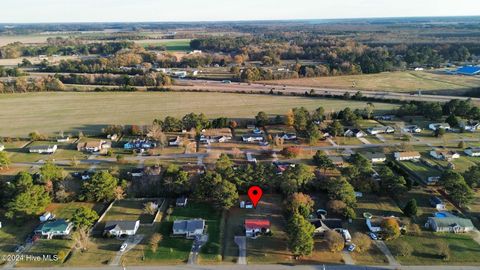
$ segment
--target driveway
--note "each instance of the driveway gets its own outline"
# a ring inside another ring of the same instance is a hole
[[[383,241],[379,240],[375,240],[374,242],[375,244],[382,252],[386,257],[390,266],[394,266],[397,267],[401,265],[396,261],[396,260],[392,254],[389,249]]]
[[[198,236],[194,239],[191,251],[189,255],[188,262],[186,262],[190,265],[198,264],[198,255],[200,251],[202,246],[208,241],[208,235],[206,234],[204,235]]]
[[[355,262],[352,257],[349,251],[344,250],[341,255],[343,260],[346,265],[355,265]]]
[[[110,266],[119,266],[121,261],[122,256],[131,250],[143,240],[144,236],[145,235],[138,234],[140,235],[131,236],[127,237],[127,239],[121,244],[127,244],[127,247],[125,251],[118,251],[114,259],[110,262]]]
[[[365,138],[358,138],[363,144],[368,144],[366,145],[372,144]]]
[[[239,249],[239,254],[237,262],[237,264],[245,265],[247,264],[246,255],[246,237],[244,236],[235,236],[234,240],[237,245],[238,245]]]

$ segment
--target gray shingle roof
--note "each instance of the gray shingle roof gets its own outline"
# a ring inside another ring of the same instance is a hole
[[[104,231],[110,231],[114,229],[118,231],[134,230],[136,225],[137,221],[107,221],[105,227]]]

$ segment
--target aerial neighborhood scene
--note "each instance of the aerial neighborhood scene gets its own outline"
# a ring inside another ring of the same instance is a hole
[[[220,0],[188,1],[90,1],[18,0],[2,2],[0,21],[0,269],[257,269],[261,270],[292,269],[480,269],[480,5],[476,0],[364,1],[342,1],[306,0],[302,5],[281,0],[246,1],[231,6]]]

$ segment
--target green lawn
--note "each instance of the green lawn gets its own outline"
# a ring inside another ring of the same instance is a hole
[[[155,201],[155,199],[149,200],[130,200],[126,199],[124,200],[116,201],[111,209],[107,213],[102,222],[123,220],[124,221],[133,221],[140,220],[141,223],[149,223],[153,222],[154,216],[144,213],[144,204],[151,201]],[[159,206],[161,203],[159,201]]]
[[[55,239],[46,240],[48,239],[42,239],[37,241],[29,251],[24,254],[28,254],[26,255],[41,256],[48,255],[52,257],[59,254],[59,252],[63,252],[64,256],[69,253],[71,249],[73,244],[73,240]],[[44,261],[22,261],[17,264],[18,267],[50,267],[54,266],[61,265],[62,261],[58,261],[52,260],[53,261],[46,260]]]
[[[411,255],[406,257],[396,256],[396,258],[401,264],[410,265],[436,265],[441,264],[464,265],[480,265],[480,245],[473,240],[469,234],[444,234],[429,232],[423,232],[421,236],[403,236],[386,244],[391,247],[400,241],[405,241],[414,249]],[[451,254],[451,258],[447,261],[443,261],[438,254],[436,244],[441,242],[448,244]]]
[[[104,126],[112,124],[126,125],[131,124],[144,125],[151,124],[155,118],[162,118],[169,116],[181,117],[191,112],[204,113],[210,118],[223,116],[233,118],[253,118],[261,109],[273,116],[278,114],[282,115],[288,112],[290,108],[303,106],[310,110],[323,106],[328,111],[343,109],[348,106],[353,109],[366,107],[366,102],[302,97],[257,95],[226,93],[155,92],[116,92],[100,93],[50,92],[45,93],[7,94],[0,95],[0,116],[0,126],[9,126],[0,132],[0,136],[25,136],[35,130],[47,134],[53,134],[61,130],[67,133],[75,134],[80,130],[86,134],[99,133]],[[380,111],[396,108],[396,104],[375,103],[375,108]],[[16,121],[11,121],[13,116]]]
[[[417,176],[421,180],[425,182],[430,176],[440,176],[442,172],[438,170],[424,164],[420,162],[406,161],[398,162],[406,168],[413,174],[411,175]]]
[[[94,210],[100,215],[102,210],[106,206],[102,203],[98,203],[78,202],[72,202],[68,203],[53,203],[48,206],[46,210],[52,213],[57,217],[55,218],[66,219],[71,219],[73,216],[76,210],[82,207],[86,207]]]
[[[135,41],[135,43],[138,43],[145,47],[152,46],[163,46],[165,47],[167,51],[190,51],[191,49],[190,44],[190,40],[188,39],[173,39],[171,40],[143,40]]]

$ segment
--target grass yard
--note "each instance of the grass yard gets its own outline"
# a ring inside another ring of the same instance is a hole
[[[422,181],[426,182],[429,176],[441,176],[442,172],[429,166],[428,166],[421,162],[407,161],[403,161],[398,163],[407,169],[412,175],[417,177],[418,178]]]
[[[39,222],[35,219],[29,220],[20,224],[16,224],[12,221],[8,220],[4,218],[3,213],[0,213],[0,219],[2,222],[2,227],[0,230],[0,265],[4,264],[4,255],[12,254],[14,251],[17,244],[23,244],[26,239],[27,235],[32,232]]]
[[[64,257],[69,253],[71,249],[73,244],[73,240],[57,239],[51,239],[49,240],[43,239],[37,241],[29,251],[24,254],[26,255],[39,256],[41,257],[46,255],[52,258],[56,255],[60,257],[60,252],[62,252]],[[59,259],[59,261],[50,260],[32,261],[22,261],[17,264],[17,267],[49,267],[61,265],[63,263],[63,259]]]
[[[273,116],[285,114],[289,108],[305,106],[310,111],[322,106],[328,111],[342,109],[348,106],[353,109],[366,107],[366,102],[300,97],[257,95],[226,93],[149,92],[119,92],[97,93],[51,92],[46,93],[6,94],[0,96],[0,126],[8,126],[9,128],[1,131],[0,136],[25,136],[36,129],[39,133],[54,134],[60,130],[75,134],[80,130],[87,134],[100,132],[103,127],[111,124],[126,125],[131,124],[144,125],[151,124],[155,118],[163,118],[167,116],[181,117],[191,112],[204,113],[211,118],[223,116],[233,118],[253,118],[261,109]],[[398,105],[383,103],[375,103],[375,107],[378,111],[395,109]],[[11,121],[13,116],[16,121]]]
[[[160,233],[164,236],[159,245],[158,251],[154,253],[149,249],[145,251],[145,260],[149,263],[158,261],[164,263],[178,264],[186,262],[192,246],[193,241],[180,237],[171,237],[173,222],[175,220],[201,218],[206,219],[206,229],[209,236],[208,242],[201,248],[199,261],[202,263],[208,263],[217,262],[221,257],[221,230],[220,226],[222,217],[221,213],[214,209],[210,205],[202,203],[197,203],[189,202],[186,208],[175,208],[171,216],[166,218],[160,225]]]
[[[56,217],[58,219],[71,219],[73,216],[76,210],[82,207],[86,207],[92,209],[100,215],[105,205],[101,203],[76,202],[71,202],[69,203],[52,203],[47,207],[46,211],[53,213]]]
[[[133,221],[140,220],[140,223],[144,224],[145,223],[149,223],[153,222],[154,216],[144,213],[144,204],[151,201],[155,201],[155,199],[149,200],[130,200],[126,199],[124,200],[116,201],[111,209],[107,213],[102,222],[123,220],[124,221]],[[159,206],[161,203],[159,201]]]
[[[256,239],[247,239],[247,259],[248,263],[258,264],[269,263],[285,263],[292,262],[291,258],[291,254],[288,250],[286,244],[286,222],[284,219],[282,209],[282,202],[280,196],[274,195],[264,195],[255,210],[251,209],[242,209],[235,207],[230,210],[226,222],[225,239],[224,262],[236,263],[238,256],[238,247],[234,241],[234,236],[245,236],[244,223],[245,219],[262,219],[266,218],[270,220],[271,226],[272,236],[263,236]],[[244,197],[241,199],[245,200],[248,198]]]
[[[480,79],[472,76],[458,76],[442,74],[430,72],[417,72],[408,71],[404,72],[387,72],[378,74],[358,75],[336,76],[298,79],[269,81],[267,83],[282,85],[289,85],[304,86],[332,88],[351,89],[381,91],[409,92],[421,90],[423,91],[442,90],[467,90],[478,86]],[[355,87],[352,86],[355,82]]]
[[[411,236],[405,235],[391,242],[386,242],[391,249],[396,244],[401,241],[407,242],[413,249],[412,255],[406,257],[396,256],[396,259],[403,265],[437,265],[441,264],[460,265],[480,265],[480,245],[473,240],[469,234],[444,234],[429,232],[424,232],[419,236]],[[436,245],[441,242],[448,244],[451,254],[449,261],[444,261],[438,254],[438,250]]]

